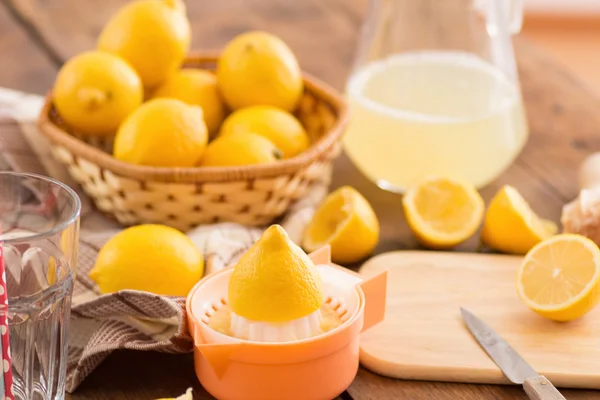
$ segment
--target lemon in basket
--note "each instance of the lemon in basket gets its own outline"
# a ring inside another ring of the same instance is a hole
[[[181,69],[169,75],[166,80],[155,89],[152,96],[154,98],[160,98],[165,97],[178,99],[190,105],[197,105],[201,107],[203,111],[205,120],[208,130],[211,134],[217,132],[225,116],[225,108],[217,87],[217,80],[215,74],[206,70],[194,69]]]
[[[221,92],[227,104],[234,109],[256,105],[271,105],[289,111],[295,110],[303,91],[303,83],[301,71],[294,55],[290,48],[279,38],[266,32],[254,31],[241,34],[228,43],[222,53],[217,66],[217,75]]]
[[[162,225],[147,224],[127,228],[111,238],[100,250],[94,266],[89,275],[92,280],[96,282],[102,293],[110,293],[127,289],[145,291],[161,295],[186,296],[193,286],[201,279],[204,269],[204,263],[202,253],[186,235],[176,229]]]
[[[271,225],[258,240],[239,260],[234,269],[228,285],[228,300],[232,310],[237,315],[252,321],[276,323],[285,323],[305,317],[320,309],[324,301],[321,278],[317,269],[309,257],[304,253],[300,247],[293,243],[283,228],[278,225]]]
[[[245,133],[249,132],[258,134],[265,137],[273,142],[281,151],[284,158],[294,157],[308,148],[310,141],[308,136],[304,128],[297,118],[287,112],[272,106],[253,106],[240,109],[228,116],[221,127],[220,131],[220,135],[225,135],[237,133]]]
[[[89,51],[78,55],[71,59],[60,69],[53,88],[53,102],[58,112],[68,126],[88,135],[103,136],[114,134],[121,122],[135,109],[142,103],[143,95],[143,88],[140,79],[131,66],[121,59],[111,54],[95,51]]]
[[[169,74],[180,67],[190,47],[190,25],[186,15],[185,4],[180,0],[138,0],[127,4],[117,11],[104,27],[98,39],[98,49],[118,55],[130,63],[140,76],[145,87],[154,87],[161,83]]]
[[[128,117],[119,128],[115,138],[114,147],[114,158],[133,164],[160,167],[191,167],[197,165],[205,150],[208,139],[208,134],[201,107],[192,106],[175,99],[164,99],[151,100],[143,104]]]
[[[269,163],[275,162],[281,159],[281,151],[269,140],[262,136],[252,133],[240,133],[224,136],[220,136],[208,145],[201,163],[202,166],[238,166]]]
[[[375,213],[368,201],[354,187],[344,186],[329,194],[317,210],[308,225],[303,238],[303,246],[308,253],[314,251],[327,244],[331,245],[331,254],[333,262],[344,263],[351,263],[359,261],[369,255],[374,249],[377,244],[379,236],[379,222]]]

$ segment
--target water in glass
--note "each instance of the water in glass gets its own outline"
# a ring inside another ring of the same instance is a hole
[[[0,172],[0,226],[9,306],[0,307],[0,312],[8,314],[8,318],[13,378],[13,392],[16,399],[39,400],[64,399],[65,393],[66,364],[68,345],[67,336],[77,254],[80,204],[76,194],[65,185],[41,176]]]

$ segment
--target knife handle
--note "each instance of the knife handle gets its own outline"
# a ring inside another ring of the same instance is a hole
[[[529,378],[524,381],[523,385],[524,389],[528,396],[532,400],[566,400],[564,396],[562,396],[558,390],[552,385],[548,379],[541,375]]]

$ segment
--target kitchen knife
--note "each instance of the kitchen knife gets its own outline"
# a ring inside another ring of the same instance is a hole
[[[509,380],[514,383],[522,385],[529,398],[533,400],[565,400],[565,398],[544,376],[540,375],[503,339],[486,323],[464,308],[461,308],[462,317],[466,325],[471,333],[481,346]]]

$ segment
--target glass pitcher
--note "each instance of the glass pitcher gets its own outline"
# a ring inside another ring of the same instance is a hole
[[[479,188],[489,183],[506,169],[524,146],[528,133],[510,35],[521,31],[523,0],[372,0],[362,33],[353,70],[346,87],[346,93],[352,108],[352,115],[343,144],[348,155],[362,172],[381,187],[388,190],[402,192],[414,182],[427,176],[440,175],[464,178]]]

